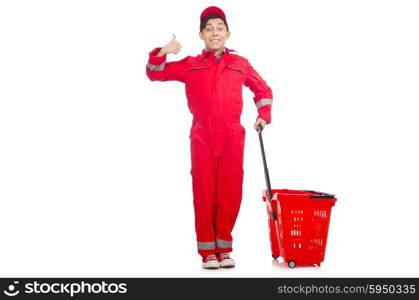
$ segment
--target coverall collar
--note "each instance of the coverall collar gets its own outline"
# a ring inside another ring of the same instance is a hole
[[[207,50],[206,48],[202,50],[202,54],[199,57],[199,61],[203,61],[202,60],[210,55],[215,55],[215,51],[213,50]],[[220,56],[226,53],[229,54],[231,52],[236,52],[236,51],[232,49],[227,49],[229,48],[225,47],[224,48],[222,51]]]

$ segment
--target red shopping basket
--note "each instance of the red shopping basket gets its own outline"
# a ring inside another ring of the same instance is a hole
[[[272,255],[275,259],[281,255],[291,268],[297,265],[319,265],[324,261],[331,210],[336,201],[335,196],[328,194],[319,192],[282,189],[274,190],[272,199],[268,201],[268,193],[266,189],[263,194],[263,200],[267,202],[269,227]]]
[[[258,131],[264,167],[265,175],[267,187],[262,196],[267,205],[270,241],[271,245],[272,255],[275,259],[281,256],[290,268],[300,265],[319,265],[324,261],[330,219],[331,209],[334,205],[336,201],[335,195],[320,192],[304,190],[271,189],[269,175],[267,167],[261,132],[261,127]]]

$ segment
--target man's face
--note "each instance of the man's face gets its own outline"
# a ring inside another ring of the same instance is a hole
[[[199,33],[200,37],[204,42],[207,49],[212,50],[218,51],[223,49],[226,41],[229,38],[230,34],[223,20],[219,18],[214,19],[209,19],[205,26],[202,31]]]

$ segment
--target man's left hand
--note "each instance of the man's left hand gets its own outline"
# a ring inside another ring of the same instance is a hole
[[[258,118],[256,122],[255,122],[253,127],[254,127],[255,130],[258,130],[258,126],[261,125],[263,131],[264,127],[268,124],[267,123],[264,119]]]

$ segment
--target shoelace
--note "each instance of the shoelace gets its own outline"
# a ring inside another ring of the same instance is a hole
[[[216,255],[212,254],[213,255],[210,255],[206,257],[205,257],[204,261],[207,262],[211,260],[217,260],[217,259]]]
[[[228,253],[221,253],[219,254],[218,255],[218,259],[220,260],[229,259],[230,257]]]

